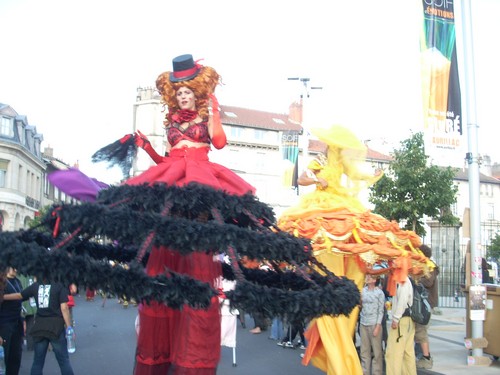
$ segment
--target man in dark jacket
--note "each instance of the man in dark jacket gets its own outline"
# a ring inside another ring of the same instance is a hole
[[[4,300],[26,300],[32,297],[35,299],[37,310],[35,317],[35,323],[30,333],[33,337],[34,343],[34,358],[31,370],[31,375],[41,375],[43,372],[43,368],[49,343],[50,343],[59,365],[62,375],[74,375],[69,359],[66,342],[65,334],[67,329],[71,327],[71,323],[68,305],[68,288],[58,283],[54,283],[44,280],[43,283],[36,282],[31,285],[19,293],[4,295]]]

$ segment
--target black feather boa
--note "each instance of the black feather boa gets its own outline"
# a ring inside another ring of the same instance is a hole
[[[97,260],[86,254],[76,255],[61,249],[54,250],[26,240],[29,237],[22,232],[3,232],[0,236],[0,245],[3,265],[8,265],[17,269],[20,274],[33,275],[40,279],[46,279],[68,285],[72,283],[94,289],[100,289],[118,295],[122,295],[139,300],[146,300],[167,301],[169,305],[175,308],[179,308],[186,303],[193,307],[208,307],[212,297],[216,295],[216,291],[212,290],[209,284],[194,280],[185,275],[181,275],[170,272],[168,276],[162,275],[150,278],[145,272],[142,266],[134,262],[129,263],[126,268],[119,265],[113,265],[102,257]]]
[[[137,147],[135,144],[134,134],[128,134],[120,139],[108,145],[101,148],[92,155],[92,162],[96,163],[99,162],[107,162],[109,168],[115,165],[119,166],[122,171],[124,177],[128,177],[135,157],[137,153]]]
[[[14,266],[21,273],[43,277],[66,284],[73,283],[147,302],[161,301],[176,309],[185,304],[204,309],[218,293],[207,284],[166,269],[165,275],[150,277],[144,271],[150,246],[166,246],[183,254],[199,251],[217,254],[233,253],[232,265],[223,264],[223,277],[237,281],[235,289],[225,293],[232,306],[250,313],[258,311],[269,317],[282,316],[290,320],[302,320],[324,315],[348,315],[359,302],[360,294],[354,283],[346,278],[333,275],[312,257],[310,243],[275,228],[273,210],[252,195],[236,196],[195,183],[183,187],[169,186],[162,184],[112,187],[101,192],[95,203],[67,204],[53,206],[42,220],[42,227],[26,231],[0,233],[0,264]],[[242,255],[276,264],[284,261],[296,271],[283,271],[278,267],[267,271],[244,268],[238,261]],[[146,251],[145,256],[139,255],[141,249]],[[144,243],[152,238],[150,245]]]

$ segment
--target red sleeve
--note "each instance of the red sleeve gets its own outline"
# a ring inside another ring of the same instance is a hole
[[[144,149],[153,160],[156,164],[163,162],[164,158],[156,152],[149,142],[144,145]]]

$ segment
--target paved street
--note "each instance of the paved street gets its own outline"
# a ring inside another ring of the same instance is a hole
[[[77,352],[69,356],[76,375],[89,374],[123,375],[132,374],[135,346],[135,338],[134,323],[137,312],[137,308],[130,305],[126,310],[114,299],[107,299],[103,309],[101,297],[96,297],[95,302],[86,302],[84,297],[76,296],[75,301],[74,316],[76,321],[75,328],[77,339]],[[238,325],[238,330],[236,354],[236,367],[232,367],[233,359],[233,348],[222,347],[222,357],[217,374],[222,375],[288,374],[305,375],[325,374],[312,366],[305,367],[300,363],[302,350],[284,349],[276,345],[276,342],[268,339],[268,331],[258,335],[253,335],[248,332],[248,328],[253,328],[251,319],[247,317],[247,330]],[[60,374],[59,369],[53,353],[49,351],[43,374],[50,375]],[[20,375],[29,375],[33,356],[33,351],[24,351]]]
[[[74,314],[76,322],[77,352],[69,356],[76,375],[90,374],[121,375],[132,375],[135,345],[134,322],[138,308],[131,306],[125,309],[114,299],[108,299],[102,308],[102,297],[96,297],[95,302],[86,302],[84,298],[76,296]],[[247,329],[243,329],[238,325],[236,356],[237,367],[233,367],[233,352],[231,348],[223,347],[221,360],[217,375],[279,375],[283,374],[306,375],[319,375],[325,373],[311,366],[306,367],[301,364],[299,355],[304,351],[278,347],[274,341],[268,339],[268,331],[256,336],[247,332],[252,326],[252,320],[247,317]],[[467,352],[463,345],[463,341],[465,330],[463,309],[443,309],[443,316],[433,316],[430,329],[430,338],[431,352],[434,357],[434,371],[419,371],[419,375],[446,374],[488,375],[500,373],[500,365],[498,360],[490,367],[466,366]],[[48,352],[44,374],[55,375],[60,373],[53,352]],[[24,351],[20,375],[29,375],[34,352]]]

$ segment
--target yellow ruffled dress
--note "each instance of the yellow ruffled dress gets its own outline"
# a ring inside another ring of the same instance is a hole
[[[421,244],[420,238],[413,232],[401,230],[397,224],[369,211],[357,198],[359,191],[367,188],[378,180],[382,174],[375,176],[360,172],[359,163],[364,162],[366,155],[366,148],[349,129],[339,126],[334,126],[329,129],[314,129],[313,133],[328,145],[327,158],[319,158],[312,161],[308,167],[318,178],[324,179],[329,183],[325,189],[318,186],[314,191],[303,196],[299,204],[285,211],[278,221],[278,227],[296,236],[310,239],[317,259],[338,276],[345,276],[354,281],[360,290],[363,288],[366,272],[375,273],[374,266],[380,262],[387,266],[384,272],[391,270],[391,275],[389,288],[395,288],[395,281],[404,280],[409,272],[415,274],[428,273],[429,260],[417,249]],[[305,365],[311,363],[329,375],[362,374],[362,369],[353,339],[359,312],[358,307],[348,316],[323,316],[312,321],[306,333],[308,345],[303,361]]]

